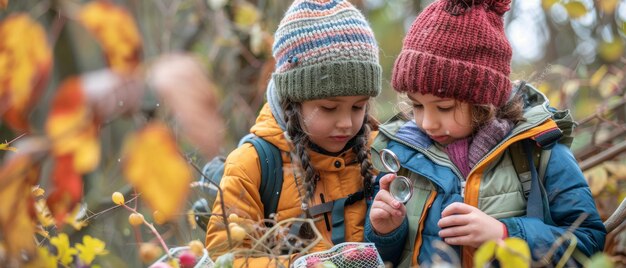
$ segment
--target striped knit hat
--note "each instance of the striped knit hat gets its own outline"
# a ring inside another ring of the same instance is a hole
[[[395,90],[402,92],[419,92],[445,98],[452,98],[474,104],[492,104],[498,107],[504,105],[509,97],[512,86],[509,79],[512,50],[504,32],[502,15],[509,9],[511,0],[437,0],[428,6],[414,21],[404,40],[402,50],[396,61],[393,69],[392,84]]]
[[[279,99],[289,99],[296,102],[340,96],[351,96],[362,95],[377,96],[381,90],[381,67],[378,60],[378,49],[373,32],[365,18],[352,4],[344,0],[296,0],[286,12],[276,31],[273,48],[273,55],[276,61],[275,72],[269,86],[270,90],[274,90]],[[273,92],[268,92],[269,97]]]

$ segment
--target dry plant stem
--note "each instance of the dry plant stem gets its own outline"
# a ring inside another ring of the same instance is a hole
[[[277,223],[271,228],[260,238],[256,241],[252,248],[253,250],[257,248],[264,241],[271,235],[280,227],[287,224],[297,222],[305,222],[309,224],[313,227],[312,229],[316,235],[316,239],[301,251],[307,252],[314,246],[322,240],[322,235],[317,229],[314,224],[313,219],[292,218],[290,219],[286,219]]]
[[[557,240],[553,243],[551,247],[542,259],[532,265],[534,267],[538,267],[548,265],[551,263],[552,256],[554,255],[556,251],[565,241],[567,237],[573,236],[573,231],[580,226],[581,223],[587,218],[588,214],[586,213],[582,213],[569,228],[568,228],[564,234],[557,238]]]
[[[188,159],[189,164],[210,184],[214,185],[216,188],[218,192],[218,194],[220,198],[220,202],[222,209],[222,213],[220,214],[215,214],[222,216],[223,221],[227,235],[227,239],[229,248],[233,248],[233,245],[231,237],[229,225],[227,217],[225,213],[225,205],[223,199],[223,192],[220,186],[214,182],[204,174],[200,168]]]
[[[586,159],[579,164],[580,168],[584,171],[591,168],[596,166],[604,162],[613,158],[626,151],[626,141],[619,142],[619,144],[612,146],[608,149],[604,151]]]
[[[569,233],[568,237],[570,238],[569,244],[566,250],[556,266],[556,268],[562,268],[566,265],[572,254],[576,248],[577,243],[577,239],[575,235]]]
[[[172,258],[172,256],[169,251],[169,249],[162,238],[159,232],[154,228],[153,224],[149,223],[143,218],[142,217],[143,224],[147,226],[156,237],[165,251],[169,258]],[[134,213],[138,213],[135,209],[130,207],[125,204],[123,206],[130,211]]]
[[[28,133],[23,133],[13,139],[7,142],[6,143],[6,139],[5,142],[4,144],[10,145],[12,143],[16,141],[26,135]]]
[[[624,199],[618,207],[612,214],[604,223],[608,234],[609,233],[610,233],[616,229],[619,225],[623,224],[626,220],[626,199]]]

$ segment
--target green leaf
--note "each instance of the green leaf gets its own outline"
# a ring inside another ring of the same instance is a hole
[[[497,246],[495,241],[487,241],[481,245],[475,253],[474,258],[474,267],[480,268],[481,267],[487,267],[488,265],[494,258],[496,250],[496,246]]]
[[[587,263],[586,267],[589,268],[613,268],[614,266],[613,262],[610,259],[606,254],[599,252],[601,253],[594,254],[590,259],[589,263]]]
[[[512,237],[504,240],[504,246],[501,246],[496,249],[496,257],[499,261],[502,268],[530,267],[531,263],[531,259],[530,250],[528,245],[525,240],[518,238]]]
[[[578,1],[573,1],[564,5],[564,6],[567,11],[570,18],[575,19],[579,18],[587,14],[589,12],[588,11],[584,4]]]

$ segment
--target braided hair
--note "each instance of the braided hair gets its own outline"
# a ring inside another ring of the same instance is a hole
[[[301,104],[287,99],[281,101],[281,106],[285,116],[286,130],[293,147],[293,154],[297,157],[294,161],[298,161],[303,173],[303,184],[302,186],[305,191],[302,202],[306,204],[312,199],[315,192],[316,184],[319,178],[319,175],[311,163],[309,155],[306,150],[312,144],[306,132],[302,127],[301,116]],[[367,145],[369,136],[372,128],[376,128],[377,124],[376,120],[369,116],[367,111],[361,128],[355,137],[355,144],[351,150],[356,154],[357,162],[361,163],[361,168],[360,172],[363,179],[363,186],[365,197],[371,196],[373,189],[373,166],[370,159],[370,151]]]

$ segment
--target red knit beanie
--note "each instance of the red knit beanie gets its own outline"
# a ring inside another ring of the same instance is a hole
[[[511,91],[511,83],[509,78],[512,50],[504,32],[502,15],[509,9],[510,0],[438,0],[431,4],[416,18],[404,40],[402,50],[395,63],[393,70],[392,85],[396,91],[413,93],[432,94],[439,97],[456,99],[473,104],[492,104],[499,107],[505,104]]]

